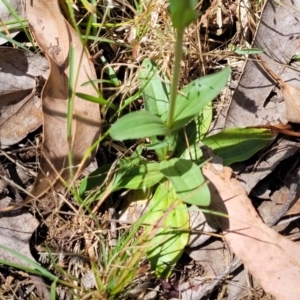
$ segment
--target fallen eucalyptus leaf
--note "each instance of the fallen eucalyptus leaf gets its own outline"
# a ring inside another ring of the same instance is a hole
[[[33,233],[36,229],[39,223],[31,214],[22,209],[20,209],[12,212],[0,213],[0,245],[5,246],[16,251],[17,252],[22,254],[28,258],[34,261],[34,259],[32,256],[29,245],[29,241]],[[23,265],[28,267],[29,265],[25,262],[5,249],[0,248],[0,259],[13,263]],[[23,225],[26,224],[26,226]]]
[[[98,105],[75,96],[73,105],[71,129],[72,133],[68,138],[67,115],[70,95],[67,93],[70,87],[73,92],[91,95],[97,98],[98,94],[91,85],[82,85],[87,82],[96,79],[94,67],[88,57],[87,52],[76,32],[66,21],[60,11],[57,0],[39,1],[24,0],[25,10],[31,30],[39,46],[44,52],[49,62],[51,71],[42,93],[42,97],[44,117],[44,138],[40,170],[31,193],[36,197],[40,197],[48,192],[50,188],[58,188],[61,184],[61,180],[70,180],[70,167],[74,174],[79,174],[88,162],[81,163],[85,153],[100,135],[100,114]],[[75,87],[72,81],[69,86],[69,76],[71,66],[73,79],[78,73],[78,79]],[[71,152],[72,161],[71,163],[68,156]],[[27,200],[32,199],[28,196]]]
[[[20,141],[29,133],[35,130],[42,125],[42,106],[40,98],[37,95],[38,81],[48,77],[49,70],[47,60],[39,55],[12,48],[0,47],[0,95],[1,99],[0,106],[0,148],[3,149]]]
[[[300,87],[296,86],[295,86],[284,81],[277,75],[267,66],[265,62],[260,59],[260,63],[273,79],[279,84],[281,91],[283,97],[286,105],[286,117],[288,121],[295,123],[300,123],[300,101],[299,97],[300,91]]]
[[[247,268],[251,275],[258,279],[263,289],[277,299],[299,299],[300,265],[300,258],[299,256],[300,246],[277,233],[263,222],[255,210],[243,187],[237,179],[231,178],[232,172],[231,168],[225,167],[222,172],[215,170],[212,164],[208,163],[202,169],[203,173],[210,182],[211,194],[213,196],[211,209],[218,212],[228,215],[228,217],[218,217],[218,221],[224,233],[224,238],[230,248],[243,263]]]

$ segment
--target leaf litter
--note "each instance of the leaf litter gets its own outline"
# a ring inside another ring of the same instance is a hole
[[[71,28],[67,26],[65,22],[61,17],[60,12],[56,11],[53,15],[54,19],[48,19],[48,14],[46,13],[47,24],[45,26],[52,24],[58,24],[58,29],[54,29],[54,34],[48,34],[46,40],[42,36],[34,25],[36,21],[40,21],[40,19],[31,20],[31,26],[38,44],[46,54],[51,65],[52,79],[50,73],[50,79],[46,85],[43,92],[45,103],[43,102],[45,116],[44,131],[44,145],[41,164],[41,168],[43,171],[38,176],[34,190],[31,192],[36,196],[40,196],[47,193],[51,189],[57,189],[56,183],[60,181],[60,177],[66,180],[69,176],[68,171],[68,165],[66,161],[68,150],[68,140],[61,134],[57,137],[57,132],[53,130],[52,124],[57,124],[56,128],[62,128],[60,132],[66,133],[66,121],[65,123],[67,107],[62,103],[67,99],[66,92],[68,88],[66,84],[66,79],[69,75],[66,65],[69,57],[68,56],[70,50],[69,43],[69,38],[71,37],[65,35],[65,31],[62,28],[66,29],[69,33],[73,32]],[[260,279],[265,290],[275,294],[281,296],[280,284],[273,289],[269,287],[273,280],[271,280],[269,285],[264,280],[261,275],[257,274],[256,270],[257,264],[252,262],[249,263],[250,260],[256,260],[261,254],[259,246],[255,249],[256,257],[251,256],[240,244],[240,235],[233,232],[226,233],[227,227],[223,227],[225,235],[224,239],[229,243],[229,245],[236,254],[244,258],[245,265],[250,264],[251,273]],[[231,212],[234,214],[242,214],[246,208],[247,212],[251,211],[251,207],[250,202],[245,193],[236,182],[232,183],[228,176],[220,181],[219,181],[218,176],[222,176],[214,171],[210,170],[213,173],[209,173],[211,181],[217,186],[217,182],[221,186],[220,191],[225,192],[221,189],[225,186],[230,190],[232,188],[232,193],[235,193],[235,190],[240,190],[242,196],[240,200],[243,205],[238,205],[235,211],[230,205],[228,210],[227,208],[227,213],[230,212],[229,217],[232,217]],[[259,219],[255,216],[254,220],[255,221],[246,219],[248,226],[253,221],[254,223],[254,231],[250,233],[256,235],[255,226],[257,226],[266,234],[258,237],[261,238],[261,242],[269,243],[276,247],[279,246],[278,252],[274,251],[275,255],[279,253],[286,259],[287,265],[282,266],[282,273],[290,271],[285,268],[285,267],[290,265],[290,262],[284,253],[280,252],[280,247],[287,246],[289,247],[292,242],[286,244],[285,239],[282,239],[274,232],[265,228],[262,223],[261,223],[255,219]],[[212,9],[213,13],[208,10],[205,15],[206,19],[204,27],[211,32],[218,29],[218,34],[222,35],[226,30],[230,29],[230,23],[226,23],[226,26],[221,31],[220,12],[217,10]],[[74,124],[73,129],[78,130],[78,134],[73,132],[72,136],[74,139],[74,153],[78,153],[78,157],[74,157],[74,161],[79,165],[84,152],[81,148],[81,143],[76,145],[77,137],[80,141],[81,138],[87,136],[85,125],[83,129],[79,124]],[[230,227],[231,230],[240,229],[244,230],[245,236],[243,237],[246,241],[247,239],[248,231],[252,228],[244,228],[245,222],[237,223],[233,214],[232,220],[228,223],[231,223],[237,227]],[[99,130],[99,119],[95,118],[95,122],[98,126],[92,126],[92,131],[96,133],[90,136],[90,140],[84,142],[85,146],[82,147],[90,146],[98,132],[95,127]],[[51,107],[47,101],[57,103],[54,107],[57,109],[56,115],[59,111],[61,118],[52,115]],[[91,94],[95,96],[98,95],[91,90],[87,91],[79,90],[79,92],[86,94]],[[49,173],[50,177],[49,181],[43,183],[39,180],[45,180],[45,173]],[[66,230],[65,236],[72,235],[72,226]],[[31,12],[32,16],[37,16],[44,15],[44,9],[35,14]],[[89,77],[85,78],[85,82],[89,81],[92,78],[96,78],[92,71]],[[50,8],[56,10],[57,8],[56,4],[49,2]],[[185,75],[183,80],[188,82],[191,80]],[[51,150],[59,148],[60,152],[55,153]],[[26,4],[27,9],[30,10],[29,0]],[[77,111],[75,110],[75,116],[81,110],[81,106]],[[86,64],[82,63],[85,67],[90,68],[88,63]],[[196,55],[191,48],[191,56]],[[168,57],[163,56],[164,60],[168,62]],[[278,265],[274,264],[274,270],[277,270]],[[78,123],[78,119],[74,118],[74,123]],[[260,266],[265,266],[265,262],[261,262]],[[216,23],[211,22],[214,18],[216,17]],[[276,241],[270,241],[270,237],[274,238]],[[184,289],[191,290],[189,285]],[[55,100],[54,98],[58,98],[61,102]],[[149,49],[154,46],[149,44]],[[269,270],[266,265],[266,272],[271,270]],[[72,39],[76,39],[71,33]],[[211,67],[207,65],[204,67],[208,68]],[[225,169],[227,176],[228,169]],[[59,53],[61,48],[63,53]],[[83,49],[79,48],[79,53]],[[289,253],[292,258],[293,253]],[[297,271],[297,267],[295,267],[295,272]],[[57,89],[59,86],[62,90]],[[225,185],[222,180],[226,181]],[[166,63],[164,63],[164,67],[166,67]],[[254,215],[253,211],[250,215]],[[221,220],[219,224],[223,224]],[[248,237],[249,241],[252,237]],[[221,242],[220,249],[223,244]],[[238,238],[233,237],[238,235]],[[252,244],[249,247],[251,250]],[[50,36],[52,39],[48,40]],[[59,123],[52,123],[57,121]],[[75,102],[78,103],[76,98]],[[57,119],[54,122],[53,119]],[[218,221],[221,218],[217,218]],[[268,264],[272,266],[272,263]],[[78,151],[75,149],[79,148]],[[221,267],[218,272],[222,269]],[[297,262],[295,266],[299,263]]]
[[[0,50],[0,91],[1,102],[0,107],[0,148],[4,149],[19,142],[23,139],[31,132],[35,130],[42,125],[42,106],[39,94],[39,81],[43,81],[48,77],[49,69],[46,59],[38,55],[23,51],[18,49],[2,47]]]
[[[43,121],[44,139],[40,169],[35,183],[29,195],[22,205],[45,194],[62,179],[68,181],[70,177],[70,171],[68,167],[68,153],[72,150],[72,162],[76,167],[72,172],[78,176],[92,156],[82,163],[85,153],[98,137],[100,132],[100,114],[98,105],[84,101],[75,96],[74,107],[70,111],[72,123],[71,125],[72,135],[67,137],[67,128],[68,96],[68,82],[70,63],[74,64],[74,73],[81,74],[71,90],[96,96],[96,92],[91,85],[82,88],[82,84],[96,78],[95,71],[78,36],[70,25],[65,21],[60,12],[56,1],[36,2],[28,1],[24,3],[27,18],[36,40],[46,56],[50,65],[50,72],[48,77],[48,65],[45,59],[37,55],[33,55],[19,50],[3,48],[1,57],[0,72],[1,92],[1,127],[2,149],[12,145],[24,138],[27,134],[36,129],[42,124],[42,105],[44,116]],[[10,212],[7,206],[0,209],[9,211],[1,214],[1,244],[10,247],[29,258],[33,259],[29,250],[29,241],[33,232],[37,228],[38,222],[33,216],[25,211],[18,213],[18,209]],[[23,265],[24,262],[7,251],[1,250],[1,259]],[[36,95],[37,76],[44,76],[46,80],[41,96],[41,101]],[[74,54],[74,61],[70,62],[69,57],[72,50]],[[15,204],[10,203],[11,209],[16,209]],[[38,16],[43,16],[41,20]]]
[[[74,103],[70,112],[72,121],[70,137],[67,133],[68,97],[72,97],[68,92],[68,79],[71,66],[73,74],[79,74],[78,79],[73,81],[72,91],[91,95],[96,97],[98,95],[92,85],[82,85],[96,78],[95,70],[80,39],[74,30],[65,20],[59,9],[57,1],[37,2],[25,1],[25,9],[31,29],[39,46],[44,52],[50,64],[50,74],[42,92],[42,96],[44,116],[44,123],[43,130],[44,138],[41,165],[35,184],[31,193],[36,197],[41,197],[57,184],[62,186],[62,179],[67,181],[70,177],[70,160],[68,163],[68,154],[72,152],[72,174],[79,174],[92,157],[82,163],[85,153],[97,139],[100,133],[100,113],[98,104],[86,101],[76,96],[74,98]],[[71,50],[74,54],[73,62],[70,58]]]

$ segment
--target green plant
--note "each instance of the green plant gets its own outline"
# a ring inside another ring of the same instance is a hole
[[[241,129],[237,128],[229,129],[210,137],[206,137],[212,118],[212,110],[211,103],[224,87],[229,77],[230,68],[226,67],[222,71],[196,79],[178,92],[178,85],[180,74],[180,64],[182,52],[182,42],[184,30],[196,17],[194,9],[195,1],[188,1],[170,0],[170,8],[171,18],[176,32],[175,57],[172,84],[160,73],[159,68],[149,59],[144,60],[139,72],[140,86],[144,102],[145,110],[128,113],[116,121],[110,129],[110,136],[117,141],[142,139],[138,147],[129,158],[121,159],[117,164],[102,166],[83,180],[80,186],[80,193],[83,197],[87,191],[95,190],[86,201],[86,205],[98,198],[104,199],[111,193],[122,188],[129,189],[152,189],[153,195],[149,205],[150,213],[148,213],[146,231],[149,235],[160,226],[156,236],[152,238],[151,242],[145,240],[148,246],[147,255],[158,277],[168,277],[181,254],[188,241],[189,217],[187,205],[192,204],[202,207],[207,207],[210,203],[210,193],[203,176],[200,167],[205,160],[199,147],[200,140],[212,149],[215,153],[223,158],[226,165],[249,158],[270,141],[272,135],[268,130],[254,129]],[[141,155],[143,149],[154,150],[158,158],[158,162],[143,159]],[[150,138],[151,143],[147,144],[143,142],[143,138]]]
[[[211,137],[206,137],[212,118],[212,109],[211,102],[219,93],[226,83],[230,73],[228,67],[217,73],[197,79],[178,92],[178,85],[180,74],[180,63],[182,52],[182,42],[184,30],[196,17],[194,9],[196,1],[170,0],[170,7],[173,24],[177,35],[173,76],[171,84],[160,71],[158,66],[149,59],[145,59],[139,71],[140,89],[136,94],[125,100],[120,109],[109,100],[105,100],[98,90],[98,97],[77,93],[79,97],[105,106],[105,110],[113,109],[115,115],[123,112],[124,108],[142,95],[146,111],[134,112],[123,116],[111,127],[110,134],[114,140],[140,139],[138,147],[133,151],[131,156],[101,167],[81,181],[78,195],[75,188],[71,187],[76,201],[91,213],[90,204],[100,198],[102,202],[112,192],[122,189],[136,190],[151,189],[153,196],[150,201],[148,211],[126,234],[119,236],[116,247],[108,250],[105,244],[101,242],[101,262],[90,260],[96,280],[97,290],[101,296],[107,294],[112,296],[121,292],[124,287],[130,283],[135,274],[139,261],[146,253],[158,277],[168,277],[186,245],[189,235],[189,218],[187,206],[192,203],[204,208],[210,204],[210,195],[199,166],[205,161],[198,144],[200,140],[213,150],[215,154],[222,157],[226,165],[246,159],[265,146],[272,136],[268,131],[256,129],[230,129]],[[97,29],[104,26],[105,17],[100,25],[89,18],[84,36],[78,28],[70,1],[67,1],[67,11],[84,45],[88,40],[105,41],[113,44],[114,41],[97,37]],[[71,137],[72,106],[77,74],[73,74],[73,59],[71,50],[70,59],[68,124],[68,133]],[[58,282],[74,289],[78,288],[61,280],[41,269],[37,274],[47,277],[52,280],[52,297],[55,297],[55,287]],[[111,83],[118,87],[119,82],[113,69],[107,62],[104,56],[101,56]],[[144,149],[154,151],[158,158],[155,162],[142,158]],[[95,18],[97,13],[95,1],[90,1],[93,5],[81,0]],[[105,132],[86,154],[84,160],[109,133]],[[136,240],[135,235],[143,224],[146,231]],[[39,269],[38,265],[32,264],[32,273]],[[24,20],[19,20],[20,27],[27,26]],[[98,226],[97,217],[90,216]],[[151,143],[145,143],[143,138],[149,138]],[[96,87],[97,81],[87,83]],[[141,32],[147,27],[141,23]],[[15,42],[15,44],[26,49],[23,45]],[[70,150],[70,166],[72,162]]]

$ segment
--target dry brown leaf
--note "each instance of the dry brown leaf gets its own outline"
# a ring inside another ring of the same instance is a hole
[[[272,295],[277,299],[299,299],[300,287],[300,246],[287,239],[280,235],[263,223],[261,219],[256,212],[244,189],[241,185],[238,180],[231,178],[232,172],[231,168],[226,168],[221,172],[216,171],[211,164],[206,164],[203,168],[203,173],[210,182],[212,201],[211,209],[228,215],[228,218],[224,217],[217,218],[224,233],[224,237],[230,248],[241,260],[245,265],[253,276],[258,279],[264,290]]]
[[[280,87],[282,95],[285,101],[286,107],[286,117],[288,121],[295,123],[300,123],[300,97],[299,99],[300,91],[300,87],[295,86],[288,83],[284,81],[272,71],[260,57],[258,56],[260,62],[263,67],[274,80],[277,81]]]
[[[280,74],[281,79],[295,86],[299,86],[299,73],[297,69],[288,67],[292,57],[300,51],[299,36],[299,29],[300,21],[299,17],[300,5],[300,1],[288,0],[277,6],[277,1],[272,0],[268,1],[264,1],[265,4],[261,15],[259,24],[252,43],[252,47],[263,49],[262,57],[276,74]],[[270,101],[270,94],[274,87],[274,83],[256,60],[251,58],[246,61],[244,69],[234,93],[229,109],[221,114],[215,128],[223,128],[252,126],[264,124],[285,123],[284,102],[274,103]],[[222,114],[226,119],[222,123]],[[241,2],[238,6],[242,6]]]
[[[25,138],[27,134],[35,130],[42,125],[42,114],[41,101],[36,94],[36,87],[38,78],[42,77],[47,78],[49,69],[46,59],[38,55],[13,48],[0,47],[0,95],[1,99],[0,106],[0,148],[4,149],[16,143]]]
[[[289,195],[289,189],[286,183],[286,185],[281,188],[273,193],[271,197],[271,199],[277,206],[281,207],[286,201]],[[286,216],[298,214],[300,213],[300,193],[298,192],[294,200],[289,209],[285,215]]]
[[[299,99],[300,92],[300,88],[297,87],[289,84],[281,80],[279,82],[281,89],[282,94],[286,104],[286,117],[288,121],[295,123],[300,123],[300,97]]]
[[[14,21],[15,22],[17,21],[16,20],[12,13],[9,10],[2,0],[1,2],[0,0],[0,20],[2,21],[0,24],[0,32],[4,31],[6,35],[10,38],[11,38],[15,37],[18,33],[19,31],[13,27],[15,27]],[[7,2],[11,8],[13,8],[15,12],[20,18],[24,17],[21,5],[20,0],[7,0]],[[7,39],[5,38],[0,37],[0,45],[7,43]],[[7,25],[3,26],[2,23],[7,23]]]
[[[69,178],[68,154],[70,149],[73,159],[73,172],[82,170],[84,166],[81,162],[85,153],[97,138],[100,132],[100,114],[98,105],[75,97],[73,110],[72,133],[72,140],[68,143],[67,129],[68,91],[69,63],[69,56],[72,46],[74,51],[74,78],[79,74],[75,91],[97,97],[97,94],[91,85],[82,86],[83,83],[96,79],[96,76],[94,68],[88,57],[87,53],[74,29],[69,25],[60,12],[57,0],[37,1],[27,0],[23,0],[25,10],[31,30],[39,46],[43,51],[48,59],[50,66],[50,74],[42,93],[42,98],[44,117],[44,136],[43,149],[40,170],[33,189],[30,193],[39,198],[60,181],[60,177],[66,180]]]
[[[32,256],[29,245],[29,241],[33,233],[36,229],[39,224],[37,220],[29,213],[22,209],[20,209],[13,212],[0,213],[0,241],[1,245],[12,249],[25,256],[33,261],[36,261]],[[0,249],[0,258],[9,262],[27,266],[31,266],[28,263],[9,252],[3,249]],[[0,209],[2,206],[0,204]],[[26,224],[26,226],[23,225]]]

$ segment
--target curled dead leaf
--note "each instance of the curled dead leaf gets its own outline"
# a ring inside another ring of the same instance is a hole
[[[252,204],[245,191],[238,180],[231,178],[232,169],[225,167],[223,172],[216,171],[211,164],[207,163],[203,168],[203,173],[210,182],[212,201],[211,209],[227,215],[229,217],[218,217],[218,221],[224,233],[224,237],[230,248],[245,265],[253,276],[259,280],[264,290],[272,295],[277,299],[298,299],[300,290],[300,258],[299,256],[300,246],[280,235],[266,225],[257,214]]]
[[[72,121],[72,137],[68,139],[67,130],[67,116],[69,99],[68,90],[68,86],[70,67],[70,53],[72,48],[74,54],[73,65],[73,71],[74,79],[78,74],[78,79],[73,89],[74,92],[86,94],[97,97],[97,93],[91,85],[83,85],[84,83],[96,79],[96,75],[94,67],[88,58],[87,50],[82,44],[80,39],[75,31],[66,21],[60,11],[57,0],[37,1],[23,0],[25,10],[31,30],[39,46],[45,54],[50,64],[50,74],[42,92],[42,98],[44,117],[44,137],[42,155],[39,172],[31,194],[39,198],[51,189],[61,186],[61,180],[70,180],[70,167],[77,175],[86,165],[87,161],[82,163],[83,156],[98,137],[100,133],[100,117],[99,106],[94,103],[86,101],[77,97],[74,98]],[[72,165],[69,164],[68,157],[69,152],[72,154]],[[27,200],[32,199],[28,196]]]
[[[0,148],[4,149],[16,143],[25,138],[27,134],[35,130],[42,125],[42,106],[41,101],[37,94],[38,79],[47,78],[49,69],[46,59],[39,55],[13,48],[1,47],[0,50],[0,95],[1,99],[0,104]]]

